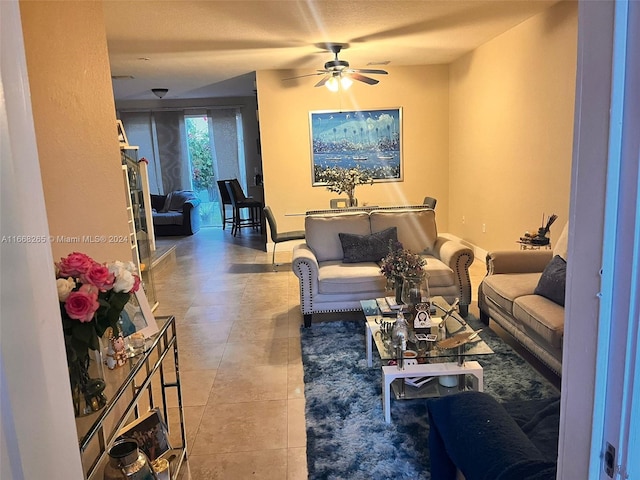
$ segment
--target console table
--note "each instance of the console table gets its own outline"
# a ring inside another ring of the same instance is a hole
[[[80,451],[86,480],[102,479],[104,468],[108,460],[108,450],[122,428],[137,418],[154,408],[159,408],[168,427],[172,450],[162,456],[169,460],[171,480],[177,480],[181,465],[186,459],[186,441],[178,362],[178,350],[175,319],[172,315],[168,317],[155,317],[160,331],[147,340],[145,353],[129,359],[128,365],[112,370],[104,369],[108,403],[100,412],[76,419]],[[176,407],[167,405],[169,397]]]

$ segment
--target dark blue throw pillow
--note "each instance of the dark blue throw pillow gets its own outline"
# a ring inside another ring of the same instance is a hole
[[[378,262],[388,254],[390,241],[397,243],[397,227],[391,227],[382,231],[374,233],[370,235],[363,235],[344,233],[339,233],[339,237],[342,245],[343,253],[343,263]]]
[[[566,273],[566,261],[561,257],[556,254],[546,266],[538,283],[534,291],[535,294],[540,295],[547,298],[555,303],[564,307],[565,301]]]

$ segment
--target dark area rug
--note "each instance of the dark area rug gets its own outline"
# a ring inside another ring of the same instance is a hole
[[[398,401],[392,398],[391,403],[392,424],[384,423],[381,399],[381,363],[374,346],[374,367],[367,367],[365,357],[364,320],[319,323],[301,331],[306,404],[307,456],[309,479],[359,479],[368,480],[399,479],[430,480],[428,439],[429,429],[425,399]],[[494,350],[495,354],[474,357],[484,367],[484,390],[502,402],[508,402],[550,398],[559,395],[558,391],[496,334],[470,315],[467,320],[474,329],[484,328],[480,334],[484,341]]]

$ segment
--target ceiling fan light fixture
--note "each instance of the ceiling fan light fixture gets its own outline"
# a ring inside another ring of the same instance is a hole
[[[333,77],[329,78],[325,84],[325,85],[329,91],[333,92],[337,92],[339,90],[340,84],[336,76],[331,76]]]
[[[348,76],[339,74],[334,74],[327,80],[325,84],[326,88],[332,92],[338,92],[340,88],[347,90],[354,83]]]
[[[340,80],[341,87],[345,90],[349,89],[353,82],[348,76],[342,76]]]
[[[168,93],[168,89],[166,88],[155,88],[151,89],[152,93],[158,97],[158,98],[162,98]]]

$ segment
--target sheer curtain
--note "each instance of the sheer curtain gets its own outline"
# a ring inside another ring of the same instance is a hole
[[[144,157],[149,161],[149,180],[151,193],[166,194],[175,190],[190,190],[192,186],[188,155],[188,150],[185,132],[183,111],[163,111],[131,112],[122,111],[118,114],[122,121],[130,144],[139,146],[139,158]]]
[[[149,162],[149,178],[151,193],[166,194],[174,190],[192,189],[191,173],[185,125],[185,116],[194,115],[196,110],[177,109],[157,111],[119,111],[119,117],[122,121],[130,144],[140,146],[139,157],[145,157]],[[241,112],[239,107],[207,108],[206,113],[210,120],[209,127],[213,165],[216,179],[238,178],[245,191],[247,187]]]

